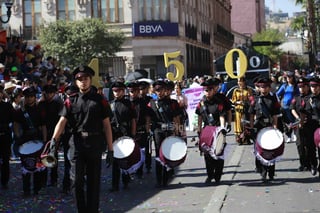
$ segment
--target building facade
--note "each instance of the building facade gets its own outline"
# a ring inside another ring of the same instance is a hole
[[[209,0],[205,1],[193,0],[15,0],[12,10],[12,16],[9,23],[1,25],[5,29],[10,29],[10,34],[23,36],[25,40],[36,40],[40,25],[61,19],[66,20],[80,20],[86,18],[99,18],[110,25],[118,27],[125,33],[127,39],[122,47],[122,51],[117,53],[117,57],[107,60],[108,66],[101,72],[107,72],[113,76],[122,76],[136,69],[144,69],[148,71],[151,78],[165,77],[166,73],[175,69],[173,66],[165,67],[164,58],[164,53],[180,51],[179,61],[183,63],[185,71],[185,77],[192,77],[198,75],[210,75],[214,74],[213,60],[222,55],[232,48],[234,37],[231,31],[231,5],[230,0]],[[3,9],[1,14],[6,14]]]
[[[249,35],[249,34],[253,35],[264,30],[266,26],[265,15],[265,5],[264,0],[231,0],[232,8],[231,16],[232,30],[233,30],[242,34],[244,34]]]

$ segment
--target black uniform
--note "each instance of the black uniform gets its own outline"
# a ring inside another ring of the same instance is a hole
[[[313,175],[315,175],[318,164],[317,159],[317,149],[314,143],[314,133],[316,129],[320,127],[319,121],[320,119],[320,95],[316,95],[312,94],[309,96],[309,100],[306,103],[305,112],[307,119],[303,129],[304,134],[306,142],[307,154],[307,160],[310,164],[310,168]],[[320,166],[317,170],[319,171]],[[318,152],[319,154],[319,149]]]
[[[208,125],[217,126],[221,126],[220,120],[220,116],[226,117],[229,110],[231,110],[231,102],[227,99],[225,95],[221,93],[216,93],[210,100],[204,97],[200,103],[197,106],[195,113],[203,118],[204,127]],[[214,180],[219,183],[223,172],[224,163],[224,159],[221,158],[215,159],[208,153],[204,153],[204,158],[206,167],[207,177],[206,183],[211,182],[212,179],[216,179]],[[205,105],[202,106],[201,102]]]
[[[309,141],[310,139],[310,134],[308,135],[308,131],[305,127],[304,124],[309,122],[311,118],[311,114],[309,112],[307,116],[307,114],[305,109],[306,105],[310,98],[310,92],[307,94],[302,94],[295,96],[291,103],[290,108],[291,110],[295,110],[298,114],[301,119],[302,116],[304,120],[302,121],[303,125],[298,129],[300,137],[299,138],[296,143],[299,157],[300,165],[299,170],[301,171],[306,170],[310,170],[311,166],[310,159],[308,159],[308,147],[310,146],[306,145],[309,143],[308,138],[309,136]],[[299,79],[298,82],[298,86],[300,87],[307,86],[308,82],[306,79]]]
[[[151,155],[149,141],[149,133],[146,129],[146,117],[150,115],[150,110],[147,106],[147,103],[142,98],[138,98],[130,101],[134,104],[134,105],[137,117],[137,125],[136,142],[139,144],[140,148],[146,149],[145,150],[145,152],[146,168],[149,172],[151,168]],[[141,176],[143,172],[143,165],[142,165],[139,170],[138,172]]]
[[[9,162],[10,157],[11,153],[12,135],[11,129],[10,129],[9,125],[13,120],[13,108],[11,104],[7,102],[5,102],[0,99],[0,115],[1,113],[0,120],[0,157],[1,179],[1,184],[3,188],[6,188],[9,180],[10,171]],[[3,92],[1,91],[0,91],[1,94]]]
[[[156,170],[157,186],[166,186],[171,174],[173,174],[173,168],[169,171],[165,168],[159,160],[160,152],[160,146],[164,139],[175,134],[175,130],[174,128],[175,124],[173,123],[175,119],[178,119],[179,113],[179,107],[178,103],[174,100],[169,99],[165,97],[158,100],[150,100],[149,106],[153,110],[154,116],[152,119],[152,127],[154,134],[155,145],[156,157]],[[164,82],[154,82],[154,89],[162,89],[166,86]]]
[[[280,113],[280,104],[276,96],[276,95],[268,93],[267,95],[262,95],[262,92],[260,95],[255,97],[255,101],[251,104],[249,109],[249,113],[255,115],[254,126],[255,127],[258,133],[263,128],[272,126],[272,116],[281,114]],[[269,173],[269,179],[273,179],[275,174],[275,164],[269,166],[267,165],[262,164],[262,163],[257,157],[255,161],[256,165],[256,171],[260,173],[264,181],[268,172]],[[268,81],[267,83],[270,88],[270,84]]]
[[[52,138],[53,133],[56,125],[60,118],[59,113],[61,110],[63,106],[63,102],[61,98],[57,95],[56,95],[51,99],[53,100],[44,100],[39,102],[39,106],[45,113],[45,122],[47,130],[47,138]],[[50,175],[49,186],[55,186],[57,185],[58,173],[58,165],[46,171],[50,172]],[[57,91],[56,90],[55,86],[51,85],[46,85],[43,89],[45,93],[54,93]],[[56,159],[58,159],[58,152],[56,152],[55,155]],[[45,96],[48,94],[44,94]]]
[[[104,97],[96,93],[94,89],[92,89],[87,93],[77,93],[67,99],[60,115],[66,118],[70,125],[73,136],[73,143],[70,143],[69,153],[71,166],[70,175],[72,182],[72,187],[76,198],[78,210],[80,212],[97,212],[99,207],[100,180],[101,172],[101,157],[105,147],[104,143],[105,139],[103,131],[103,125],[102,121],[110,116],[110,109],[109,105]],[[87,191],[84,190],[85,184]]]
[[[135,137],[133,136],[131,131],[132,127],[132,120],[137,118],[136,117],[134,106],[130,101],[123,96],[121,99],[115,99],[110,103],[112,112],[111,123],[112,128],[113,140],[114,141],[120,137],[124,136]],[[112,191],[115,191],[119,190],[120,174],[120,168],[117,160],[113,160],[112,171]],[[122,181],[124,185],[125,189],[127,187],[130,180],[130,176],[126,173],[122,173]]]
[[[36,140],[44,142],[43,140],[45,139],[43,134],[42,129],[45,128],[45,112],[36,103],[31,106],[25,104],[24,109],[25,110],[19,109],[14,113],[14,122],[18,123],[22,130],[22,134],[20,137],[19,133],[15,132],[16,137],[16,141],[19,141],[19,145],[27,142]],[[37,194],[44,184],[45,186],[46,169],[40,162],[40,156],[35,156],[37,164],[31,165],[29,164],[30,160],[22,158],[21,161],[22,161],[23,181],[23,190],[25,195],[30,195],[31,180],[31,176],[33,173],[33,190],[34,194]],[[32,87],[31,87],[23,91],[25,98],[27,96],[35,98],[36,94],[36,90]]]

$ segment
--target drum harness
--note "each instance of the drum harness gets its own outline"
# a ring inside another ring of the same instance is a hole
[[[318,109],[316,104],[314,100],[315,97],[310,97],[309,101],[312,109],[315,114],[316,115],[312,115],[312,120],[315,120],[319,122],[320,125],[319,117],[320,119],[320,116],[319,109]]]
[[[110,104],[111,108],[114,118],[114,120],[116,124],[116,128],[119,133],[119,130],[121,134],[126,135],[127,135],[127,131],[125,127],[122,127],[126,125],[120,125],[119,121],[118,120],[117,112],[115,108],[115,103],[114,101]],[[124,131],[126,132],[123,132]]]
[[[271,118],[269,111],[267,108],[266,104],[265,103],[262,99],[263,98],[259,97],[258,102],[259,105],[261,110],[262,114],[265,118],[260,119],[262,118],[256,120],[256,122],[260,123],[263,127],[264,126],[267,124],[271,124],[272,119]]]
[[[159,108],[158,101],[157,99],[155,102],[154,102],[157,109],[158,114],[159,114],[162,121],[165,121],[163,122],[158,122],[158,124],[162,127],[160,128],[164,131],[174,131],[174,126],[172,122],[169,122],[169,120],[167,116],[165,114],[162,106],[160,107]]]

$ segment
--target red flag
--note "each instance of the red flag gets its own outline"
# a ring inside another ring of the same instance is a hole
[[[0,31],[0,45],[6,46],[7,41],[6,30],[2,30],[4,31]]]

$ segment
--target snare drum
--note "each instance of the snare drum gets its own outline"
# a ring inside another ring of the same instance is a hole
[[[256,140],[255,150],[257,155],[268,161],[277,159],[279,157],[283,154],[284,150],[284,141],[283,134],[277,129],[275,129],[271,127],[268,127],[261,129],[258,133]]]
[[[27,171],[32,172],[38,169],[39,166],[37,165],[40,161],[40,155],[44,146],[43,142],[38,140],[32,140],[34,141],[29,141],[23,144],[19,147],[19,151],[22,165]]]
[[[315,146],[320,148],[320,128],[317,128],[314,133],[314,140]]]
[[[172,168],[174,168],[180,165],[185,161],[187,153],[187,147],[186,143],[182,138],[175,136],[170,136],[166,138],[165,138],[161,144],[159,153],[159,157],[162,162],[168,166]]]
[[[136,142],[131,138],[126,136],[125,136],[118,138],[113,144],[114,155],[114,159],[118,162],[120,168],[128,172],[129,173],[133,173],[142,165],[143,161],[142,155],[140,149],[140,148]]]
[[[226,144],[226,140],[225,136],[222,132],[223,128],[222,127],[212,126],[205,126],[202,130],[200,136],[199,146],[202,151],[209,154],[213,157],[215,158],[219,156],[223,155],[225,146]]]

